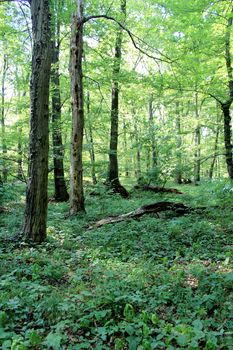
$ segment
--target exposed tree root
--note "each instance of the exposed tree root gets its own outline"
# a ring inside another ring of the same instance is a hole
[[[134,211],[124,214],[116,216],[111,216],[96,222],[88,226],[88,229],[91,229],[98,228],[106,224],[111,224],[123,221],[130,219],[136,219],[146,214],[159,214],[157,213],[170,210],[175,211],[176,216],[177,215],[183,215],[193,210],[193,209],[186,206],[182,203],[164,202],[159,202],[147,205],[146,205],[139,208]]]
[[[178,190],[174,188],[166,188],[158,186],[146,185],[137,185],[136,184],[135,189],[141,189],[145,191],[151,191],[155,193],[159,193],[163,192],[164,193],[168,193],[183,194],[183,192],[181,192]]]
[[[113,193],[117,193],[121,195],[121,197],[126,199],[130,197],[129,192],[119,183],[120,184],[115,184],[111,185],[111,189],[113,190]]]
[[[107,181],[103,184],[106,185],[107,189],[113,191],[111,192],[115,194],[119,193],[122,198],[128,199],[130,196],[129,192],[120,184],[119,179],[115,179],[117,180]]]

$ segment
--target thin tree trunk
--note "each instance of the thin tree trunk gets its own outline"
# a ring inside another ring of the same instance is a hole
[[[231,139],[232,137],[231,125],[231,121],[230,108],[233,101],[233,76],[232,72],[231,51],[231,29],[233,21],[232,17],[233,11],[232,7],[231,15],[228,19],[226,30],[225,43],[225,55],[226,65],[228,77],[228,85],[229,99],[225,103],[221,103],[221,108],[223,113],[224,121],[224,139],[226,159],[227,170],[230,179],[233,179],[233,158],[232,149],[233,147]]]
[[[219,130],[220,130],[218,126],[216,133],[215,139],[214,150],[214,154],[211,164],[209,172],[209,178],[212,179],[213,177],[214,168],[216,163],[217,156],[218,144],[219,134]]]
[[[152,157],[152,168],[155,168],[157,165],[157,159],[156,144],[155,137],[154,126],[154,122],[153,105],[153,96],[151,96],[149,100],[149,116],[150,134],[151,143]]]
[[[139,182],[141,177],[141,148],[139,136],[137,122],[136,116],[135,112],[133,112],[134,120],[134,131],[135,135],[136,149],[136,170],[137,182]]]
[[[129,164],[128,149],[127,134],[127,130],[125,120],[123,123],[123,131],[124,143],[124,147],[125,163],[125,176],[128,177],[129,175]]]
[[[73,16],[72,25],[70,63],[71,92],[72,102],[72,132],[71,155],[71,160],[70,199],[70,214],[74,215],[80,212],[85,212],[83,182],[83,166],[82,153],[83,145],[84,123],[84,108],[83,85],[82,59],[83,55],[83,12],[84,0],[77,0],[77,14]]]
[[[2,78],[2,82],[1,110],[1,118],[2,138],[2,148],[3,158],[6,158],[7,148],[6,140],[5,121],[5,84],[6,76],[8,68],[8,61],[7,56],[8,55],[4,54],[3,63]],[[7,173],[8,175],[7,167],[5,161],[6,160],[2,160],[2,165],[3,163],[2,170],[2,180],[3,182],[7,182]]]
[[[23,155],[22,148],[22,130],[21,126],[18,130],[18,157],[17,161],[18,165],[17,170],[17,177],[19,180],[23,180],[24,178],[23,170],[23,166],[22,153]]]
[[[108,181],[110,185],[116,192],[120,192],[124,197],[124,191],[126,194],[126,190],[120,185],[118,167],[118,159],[117,155],[118,141],[118,131],[119,109],[119,77],[121,61],[122,41],[123,34],[122,32],[122,28],[119,28],[117,34],[115,46],[115,52],[113,72],[112,85],[112,92],[111,115],[111,126],[110,139],[109,162],[109,168]],[[121,0],[121,12],[124,18],[123,21],[124,22],[126,15],[126,0]],[[123,190],[123,192],[118,191],[118,189]]]
[[[96,173],[95,168],[95,153],[93,137],[92,126],[90,112],[90,93],[88,90],[87,97],[87,104],[86,102],[87,108],[87,122],[88,128],[86,131],[86,136],[87,142],[89,146],[89,151],[91,163],[91,171],[92,181],[95,186],[97,183]]]
[[[30,87],[30,102],[31,106],[29,146],[29,176],[26,200],[26,206],[23,232],[24,236],[27,240],[39,243],[43,241],[46,237],[47,207],[48,157],[49,136],[48,132],[49,114],[49,86],[51,63],[51,36],[50,23],[49,0],[31,0],[31,7],[32,26],[33,36],[32,69]]]
[[[209,173],[209,178],[212,179],[213,177],[214,170],[216,163],[217,158],[218,146],[220,130],[219,120],[219,116],[217,114],[217,126],[215,138],[214,147],[214,153],[210,168]],[[218,106],[217,107],[218,109]]]
[[[182,155],[181,148],[182,144],[181,131],[181,126],[180,109],[180,105],[178,101],[176,104],[176,117],[175,121],[176,135],[176,157],[177,161],[176,170],[176,182],[177,184],[181,184],[182,182],[182,173],[181,169],[182,165]]]
[[[197,124],[197,126],[195,130],[194,138],[195,144],[195,151],[194,156],[195,160],[194,169],[194,182],[195,184],[200,181],[200,175],[201,159],[200,161],[201,153],[200,147],[201,141],[201,129],[199,123],[198,101],[198,95],[196,92],[195,97],[195,112]]]
[[[54,37],[52,43],[52,60],[51,83],[52,107],[52,128],[53,150],[54,176],[55,193],[54,196],[56,201],[67,201],[69,197],[67,190],[64,174],[64,155],[62,139],[61,120],[61,105],[60,86],[59,63],[59,56],[60,42],[59,44],[60,36],[60,25],[58,17],[57,19],[56,28],[53,34]]]
[[[225,152],[227,168],[230,179],[233,179],[233,159],[232,150],[231,135],[232,131],[231,130],[231,120],[230,109],[230,105],[229,103],[225,103],[221,105],[222,113],[223,111],[224,123],[224,136]]]
[[[148,148],[146,152],[146,166],[147,174],[150,170],[151,162],[150,152],[150,149]]]

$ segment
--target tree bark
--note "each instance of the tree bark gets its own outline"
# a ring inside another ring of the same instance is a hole
[[[23,231],[24,236],[26,240],[38,243],[42,242],[46,237],[47,205],[48,160],[48,151],[49,139],[48,135],[49,109],[49,86],[51,63],[51,36],[50,23],[49,0],[31,0],[31,9],[33,40],[32,63],[32,69],[30,87],[30,99],[31,111],[30,118],[29,163],[29,176],[26,199],[26,206]]]
[[[6,155],[7,151],[6,137],[5,122],[5,84],[6,76],[8,68],[8,61],[7,56],[8,55],[4,54],[3,61],[2,76],[1,103],[1,118],[2,138],[2,147],[3,159]],[[2,160],[2,180],[3,182],[7,182],[7,173],[8,175],[7,166],[4,159]]]
[[[232,150],[231,135],[232,131],[231,130],[231,126],[230,103],[224,103],[221,105],[222,113],[223,111],[224,123],[224,137],[225,151],[226,161],[228,173],[230,179],[233,179],[233,159]]]
[[[225,103],[221,103],[221,107],[223,115],[224,121],[224,140],[225,148],[226,162],[228,174],[230,179],[233,179],[233,160],[232,147],[233,147],[231,139],[232,139],[231,123],[231,119],[230,108],[233,101],[233,76],[232,72],[231,49],[231,29],[233,21],[232,17],[233,11],[232,7],[231,15],[228,19],[226,30],[225,43],[225,57],[228,79],[228,87],[229,99]]]
[[[118,145],[118,131],[119,109],[119,76],[121,63],[122,49],[122,45],[123,29],[119,27],[117,34],[115,45],[115,52],[113,69],[112,88],[111,116],[111,126],[110,139],[109,162],[109,168],[108,181],[111,187],[115,190],[122,187],[119,180],[118,163],[117,151]],[[121,0],[121,12],[123,16],[123,21],[125,20],[126,14],[126,0]]]
[[[52,128],[53,150],[54,176],[55,193],[54,197],[56,201],[66,201],[70,198],[67,190],[64,173],[64,155],[62,139],[61,120],[61,107],[60,84],[59,66],[60,34],[60,25],[58,17],[57,22],[54,27],[53,39],[52,44],[52,60],[51,83],[52,107]],[[60,16],[58,12],[57,17]]]
[[[70,60],[71,95],[72,101],[72,132],[71,155],[70,203],[70,214],[74,215],[80,212],[85,212],[83,182],[83,165],[82,154],[83,144],[84,122],[84,108],[83,85],[82,59],[83,57],[83,7],[84,5],[83,0],[77,0],[77,13],[73,16],[72,23],[71,45]]]
[[[17,176],[19,180],[23,180],[24,178],[23,168],[23,164],[22,153],[23,155],[22,148],[22,130],[21,126],[18,130],[18,156],[17,161],[18,165],[17,170]]]
[[[176,216],[179,216],[184,215],[189,213],[194,210],[193,209],[188,207],[182,203],[166,202],[165,200],[164,202],[160,202],[154,203],[147,205],[145,205],[135,210],[128,213],[116,216],[111,216],[96,222],[88,226],[89,230],[98,228],[103,226],[104,225],[108,224],[112,224],[131,219],[137,219],[141,217],[146,214],[156,214],[158,217],[158,213],[166,211],[174,211]]]

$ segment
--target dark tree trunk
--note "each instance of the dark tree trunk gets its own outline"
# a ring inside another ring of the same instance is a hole
[[[233,157],[232,152],[231,133],[232,133],[231,128],[231,124],[230,107],[230,103],[224,103],[226,104],[222,104],[221,107],[223,113],[224,121],[224,137],[225,151],[227,168],[230,179],[233,179]]]
[[[23,180],[24,178],[23,170],[23,166],[22,153],[23,155],[22,148],[22,128],[19,128],[18,131],[18,157],[17,161],[18,165],[17,170],[17,176],[19,180]]]
[[[73,16],[72,23],[71,43],[70,64],[71,91],[72,103],[72,132],[71,155],[71,169],[70,190],[71,188],[70,197],[70,214],[74,215],[80,212],[85,212],[83,182],[83,168],[82,153],[83,145],[84,123],[84,108],[83,85],[82,61],[83,55],[83,0],[77,0],[77,14]]]
[[[5,84],[6,76],[8,68],[8,63],[7,56],[8,55],[4,54],[3,65],[2,70],[2,74],[1,101],[1,118],[2,138],[2,148],[3,158],[5,158],[6,158],[7,148],[6,140],[5,121]],[[7,173],[8,175],[7,166],[5,160],[3,159],[2,162],[2,180],[3,182],[7,182]]]
[[[91,171],[92,181],[95,186],[97,184],[97,180],[95,168],[95,153],[94,142],[93,138],[92,125],[90,113],[90,94],[88,90],[87,97],[87,104],[86,102],[87,110],[87,123],[88,127],[86,130],[86,137],[89,148],[89,151],[91,163]]]
[[[54,196],[56,201],[67,201],[69,197],[65,181],[64,172],[64,155],[62,139],[61,120],[61,105],[60,86],[59,63],[59,38],[60,28],[59,19],[57,19],[57,24],[53,34],[54,36],[52,44],[52,60],[51,83],[52,107],[52,128],[53,150],[54,174],[55,195]]]
[[[118,145],[118,131],[119,109],[119,77],[121,61],[122,39],[122,28],[119,28],[117,34],[115,46],[115,51],[113,72],[112,85],[112,92],[111,115],[111,126],[110,139],[109,162],[109,168],[108,181],[111,187],[115,190],[122,187],[119,180],[118,163],[117,151]],[[125,21],[126,13],[126,0],[121,0],[121,12]]]
[[[224,121],[224,140],[225,148],[226,162],[228,174],[230,179],[233,179],[233,161],[232,148],[232,144],[231,137],[232,139],[231,125],[231,121],[230,108],[233,101],[233,76],[232,72],[231,51],[231,29],[233,21],[232,15],[233,13],[233,8],[231,9],[231,15],[228,19],[226,30],[225,43],[225,55],[226,65],[228,77],[228,85],[229,99],[225,103],[221,103],[221,108],[223,113]]]
[[[33,36],[32,69],[30,87],[30,101],[31,107],[30,124],[29,157],[29,176],[26,200],[26,206],[23,233],[26,240],[40,243],[46,238],[47,204],[48,160],[48,154],[49,136],[48,132],[49,114],[49,86],[51,63],[51,36],[50,23],[49,0],[31,0],[31,7],[32,26]]]
[[[177,161],[176,168],[176,174],[175,172],[176,178],[176,182],[177,184],[181,184],[182,182],[182,169],[181,171],[182,163],[182,155],[181,148],[182,144],[181,131],[181,124],[180,109],[180,105],[178,101],[176,104],[176,118],[175,122],[176,136],[176,157]]]

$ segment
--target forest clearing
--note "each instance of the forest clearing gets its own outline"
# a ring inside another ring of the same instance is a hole
[[[233,0],[0,0],[0,289],[0,350],[80,350],[85,349],[108,350],[177,350],[233,350],[233,148],[232,135],[233,71],[232,56]]]

